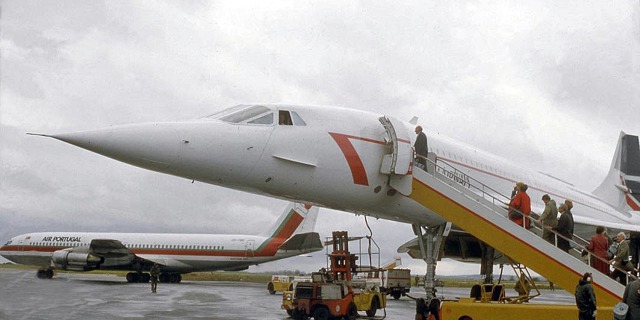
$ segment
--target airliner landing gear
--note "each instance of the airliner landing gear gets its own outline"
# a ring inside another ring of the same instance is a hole
[[[481,241],[480,242],[480,247],[482,252],[481,263],[481,267],[480,274],[483,275],[484,279],[483,283],[488,284],[493,283],[493,270],[495,249],[492,247]]]
[[[412,225],[414,232],[418,237],[421,252],[423,260],[427,263],[427,270],[424,283],[426,296],[425,299],[418,299],[416,307],[417,315],[422,319],[426,319],[426,316],[435,312],[439,309],[439,301],[436,297],[435,280],[435,271],[439,255],[443,242],[444,237],[451,228],[451,223],[441,225],[432,227],[425,227],[416,224]],[[438,308],[433,308],[430,306],[438,304]]]
[[[450,230],[451,226],[449,223],[438,226],[430,227],[426,227],[414,224],[413,227],[414,232],[418,237],[421,252],[423,260],[427,263],[427,270],[424,283],[426,294],[426,299],[430,300],[431,298],[435,297],[436,290],[435,289],[435,271],[444,236],[446,231]]]
[[[162,283],[180,283],[182,279],[181,274],[179,273],[161,273],[159,277],[159,281]]]
[[[150,280],[150,276],[148,273],[134,272],[131,272],[127,273],[126,278],[128,283],[148,283]]]
[[[37,272],[37,278],[42,279],[50,279],[53,277],[54,273],[54,272],[52,268],[49,268],[45,269],[39,269]]]

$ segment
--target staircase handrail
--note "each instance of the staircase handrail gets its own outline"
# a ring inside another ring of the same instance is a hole
[[[579,254],[585,251],[590,255],[605,262],[613,268],[623,272],[634,279],[637,279],[638,269],[629,271],[619,268],[612,264],[607,260],[594,254],[588,250],[586,246],[577,242],[573,239],[568,238],[554,230],[546,227],[541,224],[535,219],[529,215],[525,215],[522,211],[514,208],[509,208],[510,197],[508,197],[496,190],[488,186],[476,179],[458,169],[444,160],[440,159],[436,156],[436,161],[420,155],[416,155],[416,157],[426,159],[427,163],[433,166],[436,171],[439,167],[443,172],[442,176],[446,176],[450,180],[456,183],[464,186],[471,190],[472,189],[478,190],[485,199],[490,198],[493,206],[505,210],[509,209],[520,213],[525,219],[529,219],[531,228],[541,231],[545,229],[552,232],[556,237],[556,244],[558,237],[568,241],[571,245],[571,249],[575,250]],[[489,190],[505,199],[509,199],[509,203],[502,200],[484,190]],[[584,243],[588,244],[590,242],[574,234],[571,235]],[[425,168],[424,170],[441,180],[435,173],[430,172]],[[479,184],[480,188],[469,182],[469,181]],[[497,214],[504,217],[501,213],[500,215],[497,210],[492,210]],[[450,170],[439,164],[443,164],[453,170]],[[530,212],[538,216],[541,215],[532,211]],[[496,205],[497,202],[506,207]],[[523,218],[523,228],[525,223]],[[456,179],[450,177],[456,177]]]

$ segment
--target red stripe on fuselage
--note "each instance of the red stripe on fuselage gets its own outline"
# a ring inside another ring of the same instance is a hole
[[[367,138],[331,132],[328,132],[336,142],[343,153],[352,173],[354,184],[358,184],[368,186],[368,180],[364,166],[361,159],[350,140],[351,139],[363,141],[383,145],[387,144],[383,141]],[[406,143],[410,144],[410,141],[402,139],[397,139],[398,142]]]
[[[351,171],[354,184],[368,186],[368,180],[364,166],[361,159],[358,154],[350,140],[351,139],[357,139],[367,141],[363,138],[359,138],[352,136],[341,134],[329,132],[331,136],[336,142],[343,153]],[[378,141],[368,139],[370,142],[379,143]]]

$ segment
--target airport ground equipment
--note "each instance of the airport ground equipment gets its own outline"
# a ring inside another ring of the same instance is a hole
[[[622,285],[576,258],[544,240],[539,236],[507,219],[505,200],[498,200],[495,196],[495,191],[484,185],[472,185],[472,179],[451,166],[445,168],[445,164],[432,158],[434,154],[430,154],[426,171],[417,169],[413,171],[413,180],[412,191],[409,197],[429,209],[521,264],[525,265],[550,281],[572,293],[579,280],[586,271],[592,273],[592,283],[597,299],[598,309],[612,308],[621,299],[624,289]],[[428,228],[424,226],[413,226],[421,241],[421,247],[423,242],[437,248],[436,240],[441,239],[443,233],[433,231],[442,228]],[[429,252],[433,252],[435,248],[425,248],[423,256],[428,264],[427,277],[429,278],[429,263],[435,269],[434,257],[426,258]],[[426,233],[423,238],[422,231]]]
[[[291,315],[295,320],[306,319],[312,317],[317,320],[326,320],[332,318],[344,318],[352,320],[358,317],[358,310],[365,310],[368,316],[375,316],[377,310],[385,307],[386,303],[385,295],[376,290],[375,286],[369,287],[363,282],[364,286],[354,285],[352,275],[357,269],[356,262],[357,258],[355,254],[351,254],[348,249],[348,237],[347,232],[337,231],[333,233],[333,251],[329,254],[330,264],[329,270],[324,269],[312,274],[312,282],[297,283],[290,305],[286,300],[289,296],[283,294],[283,309],[291,308]]]
[[[391,296],[396,300],[410,292],[411,284],[411,269],[387,269],[386,272],[386,276],[384,280],[384,290],[387,294]]]
[[[293,291],[293,284],[294,276],[284,275],[272,275],[271,281],[268,283],[267,288],[270,294],[275,294],[276,292]]]
[[[485,303],[476,301],[472,298],[462,298],[457,301],[445,301],[441,303],[440,320],[511,320],[515,319],[522,320],[538,320],[543,319],[566,320],[573,320],[578,319],[578,308],[574,305],[543,304],[529,303],[519,304],[497,303]],[[613,319],[613,307],[604,307],[599,306],[598,309],[597,319]]]

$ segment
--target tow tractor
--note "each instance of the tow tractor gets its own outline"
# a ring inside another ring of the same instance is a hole
[[[358,315],[358,310],[365,311],[368,316],[375,316],[378,309],[386,308],[386,296],[374,287],[366,287],[354,288],[352,281],[352,273],[356,273],[357,267],[356,262],[357,258],[355,254],[351,254],[348,249],[348,234],[344,231],[334,231],[333,235],[333,251],[329,254],[330,270],[323,269],[312,274],[312,282],[304,282],[298,283],[293,294],[285,292],[283,296],[283,308],[296,320],[301,320],[312,317],[316,320],[325,320],[336,317],[354,320]]]

